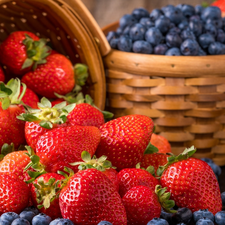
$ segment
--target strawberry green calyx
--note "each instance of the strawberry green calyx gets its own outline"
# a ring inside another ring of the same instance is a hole
[[[7,84],[5,84],[2,82],[0,82],[0,101],[2,104],[2,109],[5,110],[11,105],[14,105],[23,104],[22,99],[26,91],[26,85],[23,83],[21,83],[20,79],[16,78],[17,79],[13,79],[9,80]],[[20,94],[21,86],[22,84],[23,89],[21,93]]]
[[[88,72],[88,68],[87,65],[79,63],[78,63],[76,64],[75,64],[74,68],[74,72],[75,76],[76,84],[80,86],[84,86],[89,76]]]
[[[52,107],[52,106],[51,102],[46,98],[44,96],[38,104],[38,108],[40,109],[32,109],[31,107],[27,106],[26,105],[27,112],[20,115],[17,118],[24,121],[35,122],[39,122],[39,125],[44,128],[49,129],[53,128],[53,124],[60,124],[65,123],[67,119],[67,115],[74,109],[75,105],[76,104],[71,104],[67,105],[65,101],[58,104]]]
[[[0,157],[0,162],[4,157],[5,156],[10,153],[15,151],[14,145],[12,142],[10,145],[6,143],[2,145]]]
[[[91,159],[91,155],[87,151],[83,151],[81,154],[81,157],[83,161],[79,162],[70,163],[70,165],[74,166],[79,165],[78,168],[79,170],[83,170],[91,168],[94,168],[101,171],[105,171],[107,169],[111,168],[115,169],[117,168],[113,167],[110,161],[106,160],[107,158],[107,156],[104,156],[104,155],[99,158],[98,158],[94,155]]]
[[[145,150],[144,154],[150,154],[157,153],[159,151],[158,148],[153,145],[149,142],[149,143]]]
[[[151,165],[146,168],[146,169],[141,167],[140,164],[141,163],[138,163],[135,168],[137,169],[141,169],[145,170],[154,176],[155,176],[155,171],[153,166],[151,166]]]
[[[38,64],[42,64],[46,63],[46,59],[45,58],[50,54],[51,50],[52,49],[48,46],[47,45],[47,40],[45,39],[39,39],[38,41],[34,41],[29,35],[25,34],[26,38],[23,41],[23,43],[26,47],[27,58],[22,66],[22,69],[28,68],[28,67],[32,66],[33,71],[34,70],[36,69]]]
[[[164,171],[165,170],[172,164],[179,161],[187,159],[193,155],[196,151],[196,148],[193,146],[189,147],[191,148],[186,148],[183,153],[180,154],[176,156],[177,155],[173,155],[167,158],[168,162],[166,165],[162,166],[159,167],[157,171],[157,175],[160,176],[161,176]]]
[[[175,213],[178,211],[171,209],[175,206],[175,202],[172,200],[170,200],[171,193],[170,192],[166,192],[167,188],[167,187],[162,188],[160,185],[156,185],[155,190],[156,195],[157,193],[158,199],[162,207],[166,212],[171,213]]]

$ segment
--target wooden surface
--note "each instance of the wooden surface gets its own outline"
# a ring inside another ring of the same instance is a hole
[[[201,4],[203,2],[211,3],[214,0],[137,0],[86,0],[82,0],[83,2],[89,10],[96,20],[100,27],[104,27],[106,25],[115,21],[119,20],[122,15],[131,13],[134,8],[143,7],[149,10],[150,11],[155,8],[160,8],[164,6],[169,4],[176,5],[182,3],[193,5]],[[65,0],[66,2],[72,0]]]

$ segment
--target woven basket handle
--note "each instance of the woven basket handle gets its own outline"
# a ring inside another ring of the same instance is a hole
[[[111,48],[104,34],[96,21],[89,11],[86,7],[81,0],[64,0],[79,16],[83,21],[88,28],[98,44],[102,56],[108,55],[107,54],[110,52]]]

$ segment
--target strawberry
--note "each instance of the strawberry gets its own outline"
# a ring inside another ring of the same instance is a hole
[[[22,77],[22,81],[26,84],[28,88],[32,89],[35,93],[48,98],[56,98],[55,92],[61,95],[64,95],[72,91],[75,85],[75,77],[73,67],[71,61],[62,54],[51,54],[46,57],[46,63],[40,65],[33,71],[28,72]]]
[[[61,175],[56,173],[46,173],[35,179],[36,180],[32,183],[31,194],[32,201],[35,207],[38,207],[39,211],[49,216],[53,219],[59,218],[62,217],[59,205],[59,191],[60,181],[65,178]]]
[[[27,87],[24,95],[22,99],[22,100],[24,103],[25,104],[33,108],[38,108],[39,97],[30,89],[28,88]],[[22,89],[23,89],[21,86],[21,91],[22,93]]]
[[[93,168],[82,170],[71,176],[67,184],[63,188],[60,193],[59,198],[59,203],[61,211],[63,218],[71,219],[74,224],[79,225],[87,224],[90,225],[95,225],[102,221],[108,221],[115,225],[126,225],[127,221],[125,209],[122,203],[122,201],[118,193],[112,185],[110,181],[107,176],[100,171]]]
[[[106,175],[111,181],[116,190],[119,191],[119,180],[117,176],[118,172],[116,171],[115,167],[113,167],[110,161],[106,160],[107,158],[106,156],[102,156],[99,158],[98,158],[94,155],[92,158],[88,151],[84,151],[81,153],[81,157],[83,161],[79,162],[72,163],[70,164],[74,166],[79,165],[77,169],[82,170],[90,168],[94,168],[100,171]]]
[[[0,215],[6,212],[12,212],[19,213],[28,205],[29,199],[29,189],[27,184],[23,181],[19,179],[15,179],[15,178],[5,174],[1,174],[0,177]]]
[[[168,162],[165,166],[161,168],[161,172],[157,174],[161,175],[160,181],[163,187],[167,187],[169,192],[171,193],[171,198],[175,201],[177,206],[181,208],[186,207],[190,209],[193,212],[200,210],[207,209],[215,215],[217,212],[222,210],[222,204],[219,185],[216,177],[213,171],[209,165],[205,162],[199,159],[191,157],[195,152],[196,150],[193,146],[190,148],[185,150],[184,152],[177,156],[172,156],[168,158]]]
[[[165,189],[160,189],[162,188],[158,185],[157,184],[155,191],[150,188],[146,186],[139,185],[139,186],[132,187],[131,189],[127,191],[125,195],[123,196],[122,201],[125,207],[127,216],[127,220],[129,225],[145,225],[151,220],[154,218],[159,218],[161,213],[161,204],[168,207],[168,208],[174,205],[174,201],[168,200],[169,196],[168,193],[164,194],[165,193]],[[162,204],[165,202],[167,204]]]
[[[1,66],[0,67],[0,82],[4,82],[5,80],[5,74]]]
[[[225,0],[217,0],[215,1],[210,5],[215,6],[216,6],[220,8],[223,13],[225,13]]]
[[[23,91],[20,95],[20,86],[21,84],[19,79],[12,79],[5,85],[4,83],[0,83],[0,91],[2,92],[0,98],[0,148],[5,143],[9,144],[14,143],[15,148],[17,149],[21,144],[25,144],[25,131],[24,133],[25,122],[17,119],[18,115],[24,112],[24,108],[21,100],[26,90],[26,87],[23,83]]]
[[[150,172],[149,168],[146,170],[139,168],[125,168],[120,171],[117,176],[119,181],[119,193],[122,198],[126,193],[128,191],[132,188],[136,186],[142,185],[148,187],[152,190],[154,191],[157,184],[158,186],[159,182]]]
[[[2,43],[0,46],[0,62],[5,66],[6,66],[8,71],[13,74],[18,75],[22,75],[27,72],[31,70],[32,66],[35,69],[37,65],[45,62],[45,57],[48,55],[49,47],[46,46],[46,41],[40,38],[31,32],[27,31],[15,31],[9,35]]]
[[[99,157],[104,154],[108,159],[117,169],[119,171],[124,168],[135,168],[136,164],[141,161],[144,152],[150,140],[153,130],[154,125],[152,119],[146,116],[142,115],[127,115],[107,122],[100,127],[101,136],[101,140],[99,145],[96,151],[96,156]]]
[[[151,137],[150,143],[154,146],[158,148],[158,153],[171,153],[171,146],[167,139],[164,137],[158,134],[153,133]]]

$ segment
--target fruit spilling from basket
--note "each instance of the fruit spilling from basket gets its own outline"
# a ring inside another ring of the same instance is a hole
[[[221,194],[217,177],[222,172],[212,161],[197,159],[192,156],[197,150],[192,146],[179,155],[172,154],[169,142],[164,138],[154,133],[154,124],[151,118],[143,115],[130,115],[112,119],[113,115],[108,112],[102,111],[95,106],[91,97],[81,92],[87,78],[87,67],[81,64],[73,66],[71,62],[63,55],[51,49],[48,42],[27,31],[18,31],[12,33],[0,46],[0,62],[2,66],[0,76],[0,145],[1,149],[0,174],[0,224],[25,225],[37,225],[84,224],[97,225],[167,224],[189,223],[198,221],[221,224],[225,214],[222,210],[224,203],[224,193]]]
[[[221,9],[217,6],[210,6],[203,8],[200,4],[195,7],[187,4],[180,4],[176,6],[168,5],[160,9],[155,9],[150,12],[143,8],[134,9],[131,14],[126,14],[119,20],[119,26],[116,31],[110,31],[107,35],[107,39],[112,48],[127,52],[174,56],[194,56],[217,55],[225,54],[225,18],[222,17]]]

